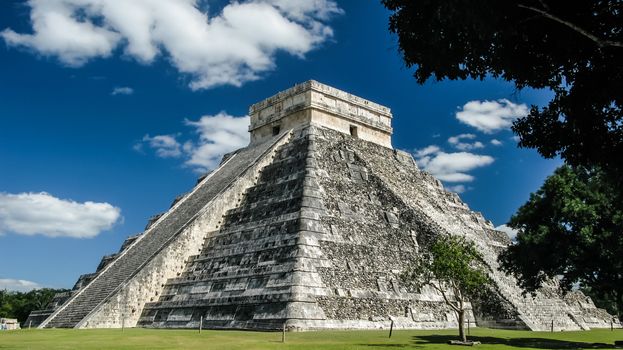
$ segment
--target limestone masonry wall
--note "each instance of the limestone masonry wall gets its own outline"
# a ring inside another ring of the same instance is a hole
[[[300,127],[312,124],[335,130],[347,134],[356,133],[359,138],[391,148],[391,136],[392,132],[391,121],[392,116],[389,108],[312,80],[297,85],[272,97],[251,106],[249,112],[251,119],[250,130],[252,144],[260,141],[271,135],[273,128],[278,127],[285,129]],[[301,115],[301,111],[312,111],[312,113]]]

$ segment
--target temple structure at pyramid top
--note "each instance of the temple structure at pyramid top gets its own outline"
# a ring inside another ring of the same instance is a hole
[[[127,238],[117,253],[103,257],[94,273],[82,275],[71,292],[57,296],[47,309],[31,313],[28,325],[52,328],[119,328],[124,327],[266,329],[375,329],[393,326],[399,328],[456,328],[457,320],[438,290],[402,285],[400,275],[436,235],[459,235],[473,242],[483,256],[485,267],[495,286],[482,288],[484,297],[470,301],[469,320],[479,326],[541,330],[572,330],[609,327],[613,318],[578,291],[562,296],[553,282],[533,297],[523,295],[515,279],[498,271],[497,255],[511,243],[507,235],[498,231],[479,213],[473,211],[454,193],[447,191],[439,180],[419,169],[409,153],[391,148],[392,116],[388,108],[314,81],[306,81],[250,107],[250,145],[225,155],[217,168],[200,178],[190,191],[177,197],[165,212],[151,217],[143,233]]]
[[[393,131],[391,124],[392,116],[390,108],[381,105],[313,80],[309,80],[277,94],[251,106],[249,110],[251,140],[252,144],[261,142],[285,130],[308,125],[314,125],[326,128],[350,135],[366,141],[375,143],[392,149],[391,136]]]

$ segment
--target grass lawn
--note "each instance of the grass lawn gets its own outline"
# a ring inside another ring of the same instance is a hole
[[[0,331],[0,349],[204,349],[370,349],[448,349],[459,350],[465,347],[447,345],[447,340],[456,339],[456,330],[394,331],[392,338],[388,338],[388,331],[329,331],[286,333],[286,343],[281,343],[281,333],[233,331],[215,331],[205,330],[200,334],[195,330],[169,330],[127,329],[123,331],[115,329],[92,330],[52,329],[38,330]],[[623,330],[595,330],[583,332],[559,332],[555,333],[501,330],[479,328],[472,329],[470,339],[483,342],[476,349],[570,349],[613,348],[614,340],[623,340]],[[605,343],[600,346],[593,343]]]

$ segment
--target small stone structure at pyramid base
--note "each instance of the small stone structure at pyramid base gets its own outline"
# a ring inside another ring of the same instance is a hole
[[[20,325],[17,319],[5,318],[0,318],[0,331],[5,330],[18,330],[20,329]]]
[[[479,326],[539,330],[576,330],[611,326],[613,318],[577,291],[563,298],[553,282],[533,297],[523,296],[514,279],[497,271],[497,255],[510,244],[509,238],[464,204],[456,194],[446,191],[438,180],[419,170],[410,154],[391,148],[391,114],[388,108],[311,80],[291,88],[251,107],[251,145],[226,156],[219,167],[199,181],[192,191],[176,199],[167,213],[153,217],[145,231],[127,244],[45,320],[39,327],[107,328],[114,327],[198,328],[201,321],[204,328],[251,329],[287,329],[294,330],[331,329],[375,329],[388,327],[425,329],[458,327],[456,319],[440,294],[429,288],[415,290],[401,284],[399,275],[425,247],[426,240],[439,235],[461,235],[475,243],[483,256],[494,285],[481,300],[472,300],[467,319]]]

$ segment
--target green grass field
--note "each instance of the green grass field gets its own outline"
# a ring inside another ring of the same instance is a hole
[[[286,333],[286,343],[281,343],[281,333],[232,331],[204,331],[200,334],[192,330],[155,330],[141,329],[111,330],[85,330],[46,330],[0,331],[0,349],[204,349],[367,349],[371,350],[392,349],[461,349],[465,347],[447,345],[447,340],[456,339],[456,330],[396,331],[388,338],[388,331],[329,331]],[[584,332],[559,332],[555,333],[483,329],[472,329],[470,339],[483,342],[476,349],[589,349],[600,348],[611,349],[615,340],[623,340],[623,330],[595,330]]]

